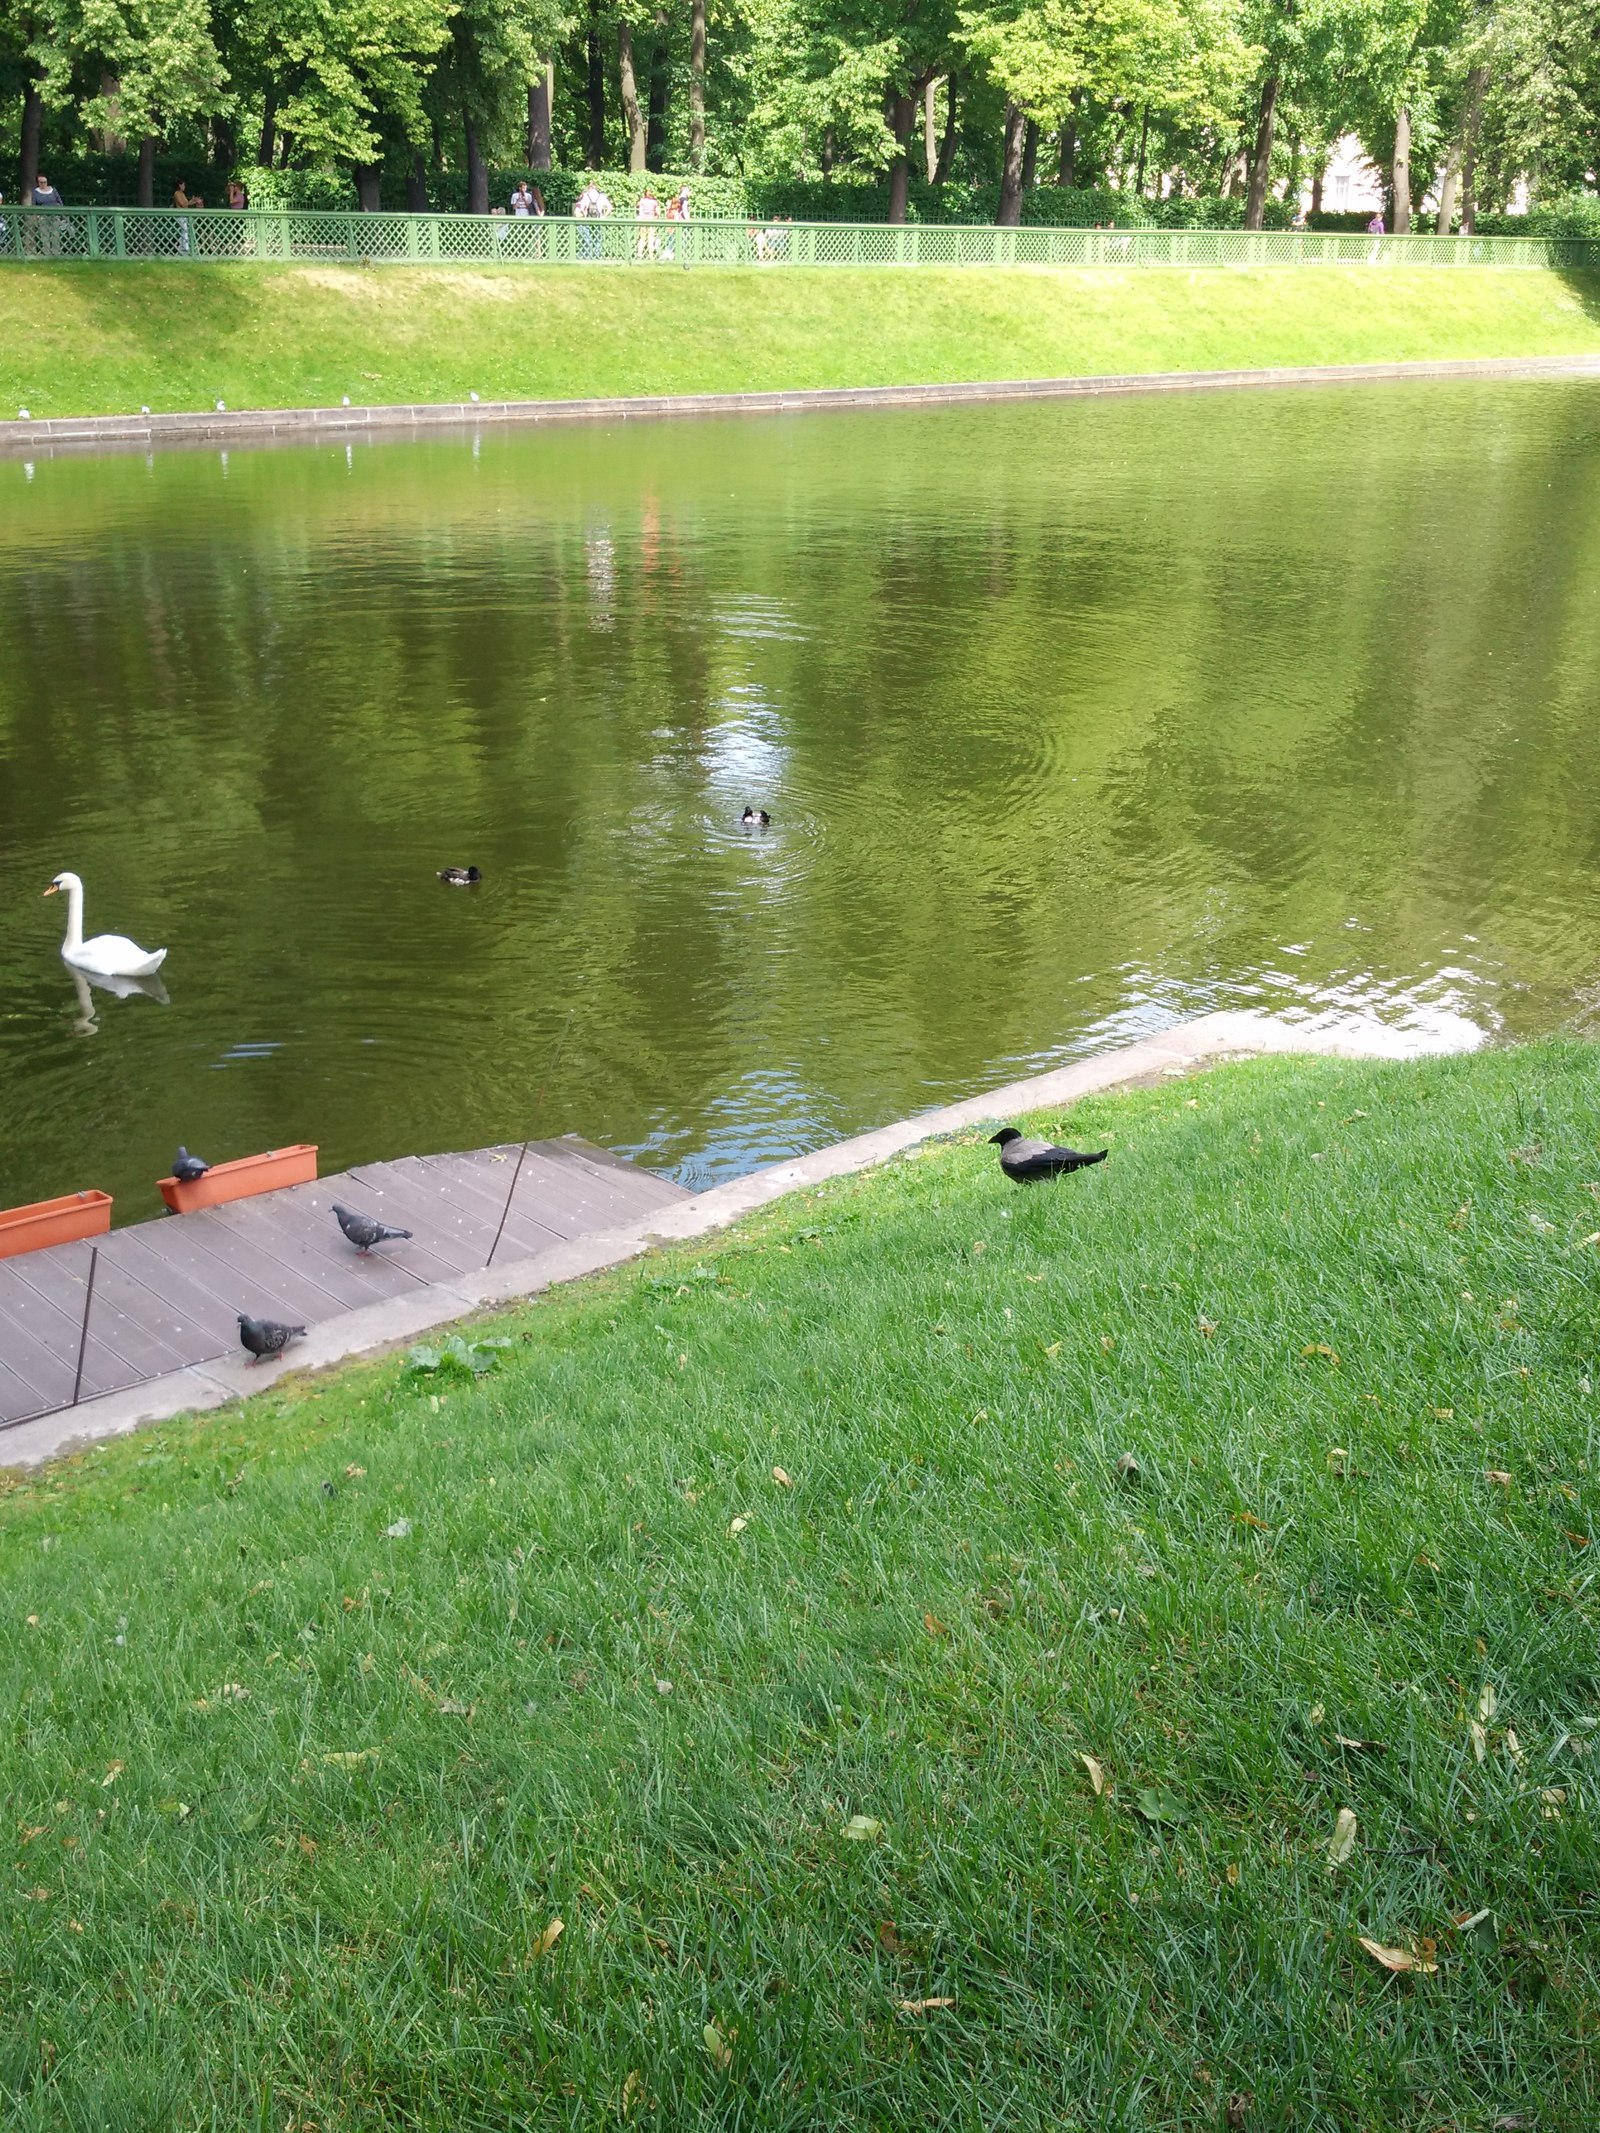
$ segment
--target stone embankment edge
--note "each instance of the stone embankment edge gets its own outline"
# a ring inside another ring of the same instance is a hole
[[[806,390],[299,409],[201,411],[152,415],[61,417],[0,422],[0,449],[11,455],[72,448],[207,442],[230,445],[325,436],[340,441],[395,431],[515,424],[542,425],[738,414],[764,414],[1042,400],[1114,394],[1445,379],[1600,379],[1600,354],[1324,365]]]
[[[1191,1072],[1226,1059],[1285,1052],[1363,1057],[1391,1056],[1411,1050],[1378,1025],[1317,1029],[1246,1013],[1219,1013],[1182,1024],[1153,1036],[901,1121],[710,1189],[638,1223],[592,1234],[534,1257],[343,1314],[311,1332],[289,1360],[268,1367],[223,1360],[187,1368],[6,1430],[0,1437],[0,1467],[30,1468],[97,1441],[185,1414],[217,1408],[267,1389],[283,1376],[383,1354],[442,1325],[620,1264],[656,1247],[705,1235],[794,1192],[877,1166],[923,1141],[973,1126],[1064,1105],[1115,1087]]]

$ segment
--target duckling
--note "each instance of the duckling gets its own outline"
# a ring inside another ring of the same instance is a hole
[[[443,883],[453,886],[470,886],[479,883],[482,878],[480,870],[475,864],[464,867],[452,866],[439,870],[438,877]]]
[[[770,814],[764,809],[757,810],[747,805],[741,818],[741,826],[767,828],[771,822]]]

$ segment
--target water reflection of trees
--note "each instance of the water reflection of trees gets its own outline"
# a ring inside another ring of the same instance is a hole
[[[211,1013],[294,1026],[298,1048],[249,1095],[300,1120],[310,1073],[327,1141],[351,1154],[494,1137],[519,1126],[576,997],[580,1005],[546,1117],[607,1137],[691,1149],[743,1088],[753,1150],[888,1114],[1115,1016],[1151,986],[1193,1002],[1263,967],[1313,982],[1353,959],[1402,977],[1457,955],[1464,931],[1539,988],[1540,1011],[1591,971],[1600,463],[1566,388],[1449,387],[653,428],[378,448],[232,455],[226,485],[208,456],[45,466],[0,549],[0,826],[10,851],[43,851],[63,820],[94,854],[97,893],[175,915],[171,932],[225,944],[225,971],[196,981]],[[437,862],[475,860],[491,878],[471,921],[419,889]],[[767,779],[777,828],[766,841],[730,833],[749,782]],[[8,925],[0,967],[33,953]]]

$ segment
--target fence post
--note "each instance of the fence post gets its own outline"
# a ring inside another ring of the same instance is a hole
[[[345,246],[346,256],[352,261],[357,261],[360,255],[357,246],[355,217],[347,212],[344,217],[345,229]]]
[[[86,223],[87,248],[89,257],[96,258],[100,257],[99,210],[92,207],[88,212]]]

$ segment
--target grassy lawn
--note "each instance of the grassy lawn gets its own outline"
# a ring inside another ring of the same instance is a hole
[[[219,398],[236,407],[455,400],[467,396],[527,398],[871,384],[1370,360],[1600,352],[1600,280],[1541,271],[1331,268],[1291,270],[553,270],[66,266],[0,267],[0,413],[25,404],[34,415],[206,408]]]
[[[390,1362],[111,1446],[14,1487],[0,1502],[7,1884],[0,1891],[0,2089],[8,2129],[672,2127],[1023,2128],[1591,2129],[1598,2122],[1600,1629],[1593,1537],[1600,1080],[1592,1050],[1549,1046],[1408,1067],[1269,1061],[1079,1107],[1066,1129],[1113,1158],[1056,1188],[1009,1188],[977,1135],[795,1201],[726,1237],[545,1299],[499,1327],[515,1343],[491,1376],[446,1383]],[[1342,1809],[1356,1817],[1347,1857],[1329,1858]]]

